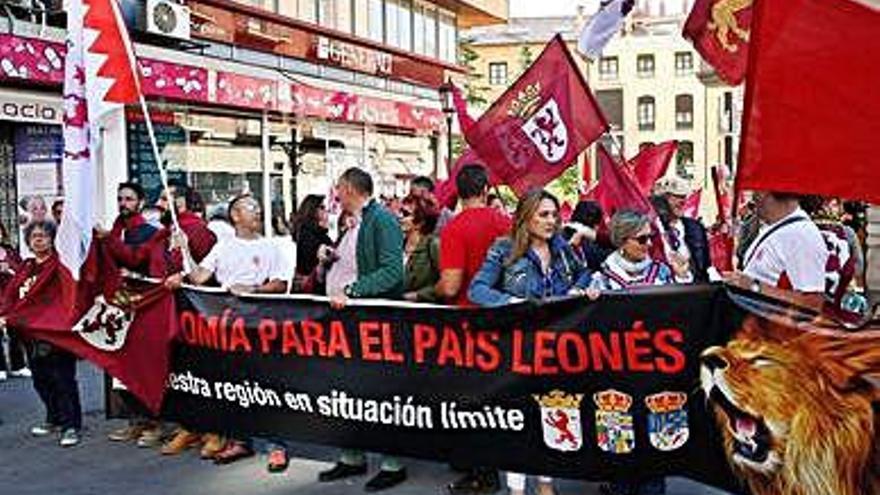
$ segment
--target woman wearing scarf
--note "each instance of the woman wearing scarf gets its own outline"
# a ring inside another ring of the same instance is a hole
[[[590,272],[583,261],[560,234],[559,202],[554,196],[543,190],[536,190],[529,193],[520,200],[515,214],[513,229],[510,236],[497,240],[488,251],[486,259],[470,285],[468,296],[472,302],[481,306],[498,306],[527,299],[538,299],[586,293],[591,280]],[[526,476],[518,473],[508,473],[507,482],[511,495],[523,495],[525,491]],[[539,495],[552,495],[554,491],[551,478],[539,476],[538,491]],[[590,290],[591,299],[599,294]]]
[[[648,216],[638,212],[623,210],[613,216],[609,226],[612,243],[616,248],[601,265],[600,271],[594,275],[591,288],[601,290],[624,290],[635,287],[668,285],[676,283],[676,273],[665,263],[651,258],[652,230]],[[661,478],[651,478],[637,481],[616,482],[601,486],[599,491],[604,495],[661,495],[665,493],[665,480]],[[683,280],[688,279],[687,266],[681,264],[679,277]]]

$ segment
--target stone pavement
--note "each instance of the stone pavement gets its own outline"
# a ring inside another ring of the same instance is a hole
[[[200,495],[248,494],[257,495],[358,495],[364,493],[360,487],[368,478],[357,478],[353,481],[325,484],[316,483],[317,473],[330,466],[335,454],[334,449],[294,443],[291,450],[293,461],[285,474],[270,474],[265,471],[265,460],[260,457],[221,467],[200,460],[194,451],[172,458],[160,456],[157,451],[109,442],[106,434],[123,423],[103,420],[103,392],[100,372],[88,364],[80,363],[79,376],[85,419],[82,444],[70,449],[60,449],[54,439],[33,439],[28,434],[29,427],[42,419],[43,410],[29,379],[16,378],[0,383],[0,467],[0,494],[31,495],[92,495],[102,494],[147,495],[159,494]],[[408,464],[410,481],[389,491],[388,495],[445,495],[444,486],[456,477],[444,464],[411,460]],[[669,480],[668,495],[724,495],[724,493],[684,479]],[[559,495],[592,495],[597,493],[597,485],[576,481],[560,481],[556,484]]]

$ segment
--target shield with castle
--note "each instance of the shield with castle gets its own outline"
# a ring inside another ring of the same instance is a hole
[[[597,407],[596,414],[596,424],[597,444],[602,451],[614,454],[629,454],[635,449],[635,436],[633,416],[630,412],[633,402],[632,396],[616,390],[611,389],[594,394],[593,398]]]

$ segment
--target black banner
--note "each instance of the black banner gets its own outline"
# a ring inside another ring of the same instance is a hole
[[[180,329],[184,344],[176,349],[166,405],[166,414],[201,430],[261,436],[273,436],[390,453],[569,478],[600,480],[639,475],[678,473],[726,487],[731,478],[699,390],[699,354],[709,346],[725,342],[738,323],[739,317],[720,287],[689,287],[604,295],[597,303],[575,298],[537,305],[528,303],[496,309],[469,309],[364,305],[333,312],[324,301],[282,298],[239,298],[225,294],[184,291],[179,303]]]

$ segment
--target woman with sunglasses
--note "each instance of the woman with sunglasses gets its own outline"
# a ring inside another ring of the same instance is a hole
[[[658,286],[676,283],[676,276],[671,267],[665,263],[651,258],[652,231],[649,217],[639,212],[624,210],[616,213],[612,218],[609,226],[611,241],[617,249],[605,259],[600,269],[594,276],[591,288],[602,290],[619,290],[642,286]],[[645,480],[616,482],[600,486],[601,495],[661,495],[665,493],[665,480],[661,478],[650,478]]]
[[[652,232],[649,216],[635,211],[623,210],[613,216],[609,226],[612,243],[616,248],[603,262],[599,271],[595,274],[591,287],[601,290],[618,290],[641,286],[656,286],[676,283],[676,276],[686,277],[686,273],[676,274],[669,265],[661,261],[652,259],[651,255],[652,241]]]
[[[440,210],[432,197],[411,195],[404,199],[398,212],[401,229],[404,235],[404,256],[406,283],[404,298],[409,301],[434,302],[438,300],[434,287],[439,279],[439,238],[434,233],[440,214]]]

